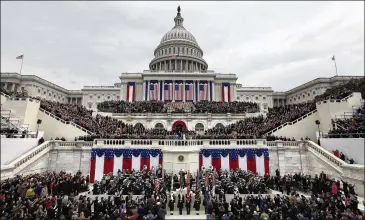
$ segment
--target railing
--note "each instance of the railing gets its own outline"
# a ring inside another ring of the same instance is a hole
[[[226,116],[235,117],[244,117],[251,113],[253,114],[257,113],[261,113],[259,111],[257,112],[237,113],[203,113],[183,112],[175,112],[177,113],[172,112],[168,112],[168,114],[170,114],[173,116],[193,116],[200,117],[205,116],[205,118],[208,114],[212,114],[212,116],[217,117],[228,117]],[[111,113],[113,117],[118,116],[134,116],[132,117],[139,116],[151,116],[155,117],[158,116],[162,116],[166,117],[167,113],[115,113],[98,111],[97,114],[107,114]]]
[[[343,161],[337,157],[332,153],[323,148],[311,141],[305,141],[308,143],[308,147],[311,149],[312,149],[317,153],[327,159],[328,161],[337,166],[337,168],[340,168],[344,166],[352,166],[352,165],[347,163]]]
[[[267,141],[263,139],[223,139],[219,140],[211,139],[192,139],[186,140],[164,139],[151,139],[141,140],[119,139],[95,139],[93,142],[95,147],[133,147],[157,147],[182,146],[220,148],[230,148],[241,147],[245,148],[260,147],[272,147],[276,146],[285,147],[298,147],[304,141]]]
[[[322,133],[321,131],[321,138],[365,138],[365,133],[348,133],[338,134],[334,134]]]
[[[10,98],[11,97],[3,92],[0,92],[1,94],[2,95],[6,97],[6,98]]]
[[[280,129],[288,125],[292,125],[300,121],[318,111],[317,110],[317,109],[314,110],[297,119],[291,122],[287,122],[281,125],[276,128],[275,128],[264,134],[264,136],[267,136]]]
[[[13,101],[28,101],[33,102],[33,101],[37,103],[41,102],[40,101],[36,99],[24,97],[9,97],[8,100]]]
[[[71,121],[66,121],[45,110],[41,108],[39,110],[44,113],[53,118],[61,122],[62,123],[71,125],[85,132],[90,135],[93,135],[94,133],[82,127]]]
[[[1,119],[5,121],[9,126],[10,127],[16,129],[20,131],[27,130],[28,132],[29,128],[29,124],[20,124],[20,117],[11,117],[11,110],[1,110]],[[9,112],[8,114],[6,113],[5,114],[2,112]]]
[[[93,142],[89,142],[79,141],[74,142],[58,141],[53,140],[51,141],[47,141],[36,147],[30,150],[19,157],[12,161],[8,164],[4,165],[1,166],[1,170],[6,169],[14,169],[18,168],[23,165],[27,162],[35,157],[45,153],[49,151],[52,147],[60,146],[61,147],[70,147],[68,146],[75,147],[90,147],[90,149],[93,145]]]

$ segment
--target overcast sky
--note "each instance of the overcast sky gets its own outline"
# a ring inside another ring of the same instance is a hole
[[[285,91],[318,77],[330,77],[335,75],[334,64],[330,57],[335,54],[339,75],[364,75],[364,2],[202,2],[27,2],[8,2],[1,2],[1,72],[19,72],[21,61],[14,58],[19,55],[24,54],[23,74],[34,74],[68,89],[80,89],[85,85],[112,85],[119,81],[119,77],[122,72],[141,72],[147,69],[154,51],[164,34],[174,26],[173,19],[176,15],[176,8],[180,4],[185,28],[194,35],[203,51],[210,70],[220,73],[235,73],[239,77],[238,82],[246,86],[270,86],[277,91]]]

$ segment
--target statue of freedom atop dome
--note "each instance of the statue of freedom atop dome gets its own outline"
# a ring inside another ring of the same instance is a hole
[[[177,11],[179,14],[181,10],[180,5],[179,7],[178,5]]]

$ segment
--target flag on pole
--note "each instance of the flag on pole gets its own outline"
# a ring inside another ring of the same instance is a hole
[[[183,172],[181,169],[180,174],[180,180],[179,178],[180,189],[184,188],[183,187],[182,185],[183,183],[183,173],[181,172]]]
[[[208,188],[209,184],[209,175],[208,171],[206,171],[205,178],[205,187]]]
[[[200,177],[200,172],[198,168],[197,172],[196,183],[196,190],[197,192],[200,187],[200,179],[199,181]]]
[[[23,59],[24,55],[25,54],[21,55],[15,58],[18,59]]]
[[[171,178],[171,191],[173,191],[174,180],[174,176],[172,171]]]
[[[213,168],[213,184],[215,187],[216,183],[216,174],[217,176],[216,168]]]
[[[156,178],[154,182],[155,188],[155,192],[158,193],[159,189],[159,183],[157,179]]]
[[[176,59],[179,55],[178,53],[177,55],[173,55],[172,58],[172,59]]]
[[[187,194],[189,194],[190,190],[190,171],[188,171],[187,176],[188,174],[187,179]]]
[[[334,62],[335,60],[335,56],[333,54],[333,57],[331,58]]]

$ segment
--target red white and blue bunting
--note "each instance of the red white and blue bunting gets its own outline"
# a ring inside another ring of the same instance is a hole
[[[200,169],[203,165],[207,168],[211,166],[218,170],[230,170],[241,169],[245,170],[250,171],[258,175],[264,175],[270,173],[269,164],[269,152],[267,148],[259,148],[257,149],[201,149],[199,156],[199,163]]]
[[[161,149],[123,149],[101,148],[92,149],[91,155],[90,176],[90,182],[92,183],[96,180],[100,181],[105,173],[106,174],[113,173],[115,176],[119,170],[126,170],[130,171],[134,170],[141,171],[146,164],[147,170],[149,170],[154,166],[156,170],[161,163],[162,166],[163,154]]]

